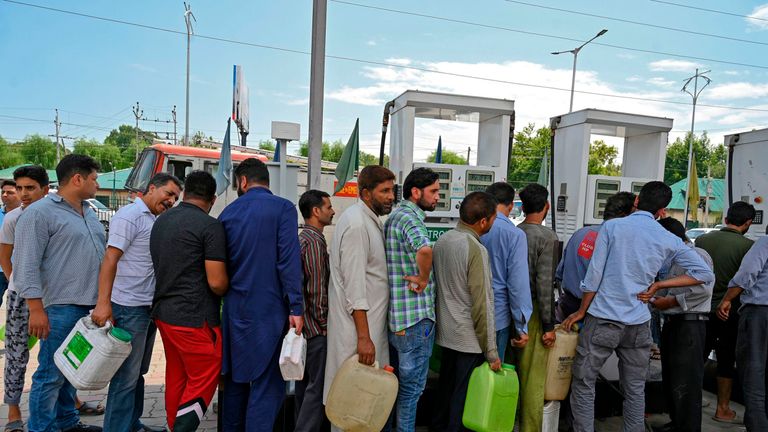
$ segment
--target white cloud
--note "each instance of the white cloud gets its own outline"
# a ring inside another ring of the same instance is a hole
[[[409,59],[405,58],[389,58],[384,61],[387,63],[398,65],[409,65],[413,62]]]
[[[641,77],[638,75],[634,75],[629,77],[628,78],[627,76],[626,81],[631,82],[638,82],[642,81],[642,77]]]
[[[637,58],[636,57],[636,55],[630,53],[626,53],[622,52],[622,53],[617,54],[618,59],[619,58],[628,60]]]
[[[768,29],[768,4],[762,4],[764,5],[757,6],[747,18],[745,19],[750,27],[761,30],[765,30]]]
[[[289,99],[283,102],[287,105],[292,106],[304,106],[309,104],[309,98],[300,98],[298,99]]]
[[[650,63],[649,66],[650,70],[655,71],[664,71],[687,72],[693,72],[697,67],[701,67],[701,65],[697,63],[693,62],[680,60],[664,59],[664,60],[655,61]]]
[[[726,74],[724,75],[737,76],[741,74],[741,72],[733,70],[727,70],[722,73]]]
[[[153,73],[157,73],[158,71],[157,69],[151,66],[146,65],[137,63],[133,63],[129,66],[137,70],[144,72]]]
[[[668,80],[664,78],[660,77],[655,77],[648,79],[646,82],[649,84],[660,87],[667,88],[675,87],[677,83],[676,81]]]
[[[365,43],[369,46],[376,46],[377,44],[378,43],[374,40],[369,40]]]
[[[746,82],[733,82],[714,86],[713,88],[706,90],[706,97],[710,99],[723,100],[743,99],[752,98],[762,98],[768,96],[768,84],[758,84]]]

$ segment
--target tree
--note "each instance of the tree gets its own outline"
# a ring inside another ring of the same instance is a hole
[[[46,137],[36,134],[26,137],[20,144],[20,153],[23,159],[23,163],[27,163],[40,165],[47,169],[53,169],[56,164],[56,146],[53,141]]]
[[[618,149],[605,143],[603,140],[596,140],[591,143],[588,164],[588,174],[612,176],[621,176],[621,166],[614,164],[614,160],[618,157]]]
[[[515,134],[508,171],[508,182],[517,188],[537,181],[545,151],[551,145],[551,130],[546,127],[536,129],[534,124],[530,123],[521,130]]]
[[[321,153],[321,159],[325,161],[338,162],[341,158],[346,144],[342,140],[337,140],[331,143],[323,141]],[[379,162],[377,156],[361,151],[360,150],[359,157],[360,166],[375,165]],[[309,151],[309,145],[307,140],[300,143],[299,156],[308,157]],[[385,154],[385,166],[389,166],[389,158]]]
[[[693,142],[697,171],[699,177],[705,177],[707,173],[707,168],[711,167],[711,174],[713,178],[725,178],[727,151],[723,144],[713,146],[705,131],[701,136],[694,135]],[[690,132],[684,139],[678,137],[673,143],[668,145],[666,153],[664,182],[670,185],[675,183],[687,177]]]
[[[105,172],[114,169],[121,169],[131,167],[135,156],[135,150],[131,149],[127,149],[128,159],[124,156],[119,147],[111,144],[101,144],[97,140],[81,138],[75,141],[72,153],[88,155],[97,161],[101,166],[101,170]]]
[[[12,144],[0,136],[0,168],[4,169],[24,163],[24,160],[20,152],[20,146],[18,145]]]
[[[104,143],[116,146],[122,151],[129,148],[133,149],[135,154],[137,135],[137,129],[132,126],[123,124],[116,129],[112,130],[109,135],[105,138]],[[152,140],[155,136],[154,134],[138,129],[138,140],[140,141],[139,148],[140,150],[152,144]]]
[[[442,150],[442,163],[448,164],[461,165],[466,165],[467,161],[465,157],[455,152],[448,150]],[[433,151],[427,158],[427,163],[434,163],[436,158],[436,151]]]
[[[259,142],[258,147],[260,149],[270,151],[275,151],[275,146],[273,142],[269,140],[263,140]]]

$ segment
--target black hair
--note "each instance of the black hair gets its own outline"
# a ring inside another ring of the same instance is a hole
[[[144,192],[145,194],[148,193],[150,185],[153,185],[157,188],[164,186],[170,182],[172,182],[178,186],[181,190],[183,187],[182,182],[175,176],[168,173],[162,172],[154,175],[150,180]]]
[[[78,154],[70,154],[63,157],[56,167],[56,171],[58,182],[62,185],[66,183],[77,174],[86,177],[100,169],[99,163],[89,156]]]
[[[676,219],[671,217],[667,217],[658,220],[659,224],[660,224],[668,231],[685,242],[690,240],[686,237],[686,231],[682,223]]]
[[[394,181],[395,177],[394,173],[385,167],[377,165],[367,165],[359,172],[358,179],[358,187],[360,196],[362,196],[362,191],[367,190],[372,191],[380,184],[390,180]]]
[[[654,214],[660,210],[668,206],[672,198],[672,192],[669,186],[660,181],[652,181],[645,184],[640,190],[637,208],[639,210],[646,211]]]
[[[36,165],[28,165],[17,168],[13,173],[14,180],[18,180],[20,178],[29,178],[35,181],[39,184],[41,188],[49,185],[49,177],[47,172],[42,166]]]
[[[8,186],[16,187],[16,182],[13,180],[7,179],[9,180],[3,180],[0,184],[0,188],[2,188]]]
[[[736,201],[728,208],[725,220],[729,224],[737,226],[741,226],[755,218],[756,212],[754,206],[743,201]]]
[[[603,215],[603,220],[609,220],[615,218],[627,216],[632,213],[636,196],[634,193],[623,191],[610,196],[606,201],[606,204]]]
[[[549,193],[545,187],[536,183],[531,183],[524,187],[519,193],[520,199],[522,202],[522,207],[525,214],[531,214],[540,212],[544,209],[549,197]]]
[[[459,211],[461,221],[469,225],[472,225],[483,219],[489,218],[496,213],[497,200],[491,194],[480,191],[475,191],[464,197],[461,203]]]
[[[243,161],[235,168],[234,173],[238,183],[241,176],[245,176],[248,183],[253,183],[261,185],[268,186],[270,181],[268,168],[265,163],[258,159],[254,158],[248,158]]]
[[[421,167],[411,171],[406,178],[403,184],[403,199],[409,199],[412,194],[412,188],[423,189],[433,184],[439,180],[439,175],[431,169],[425,167]]]
[[[494,196],[498,203],[504,205],[508,205],[514,203],[515,193],[515,189],[509,184],[505,182],[496,182],[487,187],[485,192],[486,192]]]
[[[298,204],[300,212],[305,220],[310,218],[312,215],[312,210],[315,208],[322,207],[325,198],[330,198],[329,194],[323,191],[312,189],[303,193],[300,198]]]
[[[216,193],[217,186],[216,181],[212,175],[207,172],[199,170],[195,170],[187,175],[184,184],[184,194],[185,198],[197,198],[209,203],[213,201]]]

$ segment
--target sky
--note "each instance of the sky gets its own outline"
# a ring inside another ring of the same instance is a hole
[[[323,140],[346,140],[359,117],[362,150],[378,154],[383,104],[409,89],[503,98],[515,101],[517,131],[530,122],[539,127],[549,124],[549,118],[568,112],[573,55],[549,53],[573,49],[605,28],[608,32],[585,47],[578,55],[574,109],[595,108],[673,118],[674,124],[670,141],[691,129],[691,97],[680,89],[697,67],[707,71],[712,83],[698,97],[695,132],[707,131],[713,143],[722,143],[725,134],[768,127],[768,4],[753,1],[723,2],[709,0],[563,1],[546,0],[414,1],[328,0],[327,17],[324,122]],[[138,102],[146,118],[167,121],[176,105],[179,136],[183,135],[185,118],[186,32],[183,2],[135,0],[131,2],[0,0],[0,135],[13,142],[32,134],[54,134],[54,109],[59,109],[63,136],[102,139],[116,126],[135,123],[132,107]],[[301,123],[301,139],[307,138],[312,12],[312,0],[191,2],[195,21],[191,52],[190,130],[222,140],[231,109],[233,64],[242,65],[250,94],[250,146],[269,138],[272,120]],[[423,121],[416,124],[416,159],[424,160],[442,135],[443,148],[464,153],[468,145],[476,145],[476,125]],[[173,124],[141,121],[142,130],[172,132]]]

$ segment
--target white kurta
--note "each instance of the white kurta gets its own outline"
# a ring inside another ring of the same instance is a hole
[[[333,380],[341,363],[357,352],[357,334],[352,315],[353,310],[366,310],[370,336],[375,346],[376,360],[381,368],[389,363],[389,354],[387,324],[389,296],[388,277],[382,223],[376,215],[362,200],[343,213],[336,225],[330,250],[329,310],[327,328],[327,356],[323,400],[325,402]]]

